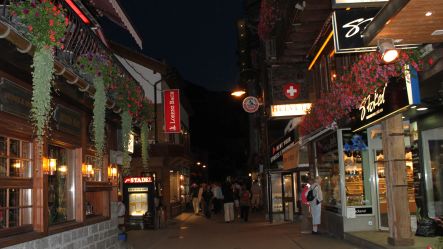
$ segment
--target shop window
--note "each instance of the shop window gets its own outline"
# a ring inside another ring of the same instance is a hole
[[[74,181],[73,156],[73,152],[63,148],[49,145],[48,150],[49,148],[48,154],[50,162],[50,167],[53,168],[48,176],[48,197],[49,219],[49,224],[52,225],[68,221],[74,219]]]
[[[272,212],[275,213],[283,212],[283,206],[282,189],[282,185],[281,174],[271,174],[271,181],[272,187],[271,185],[272,193]]]
[[[32,173],[31,148],[32,144],[28,142],[10,138],[0,136],[0,176],[25,177],[32,177]]]
[[[335,132],[316,142],[317,165],[318,175],[323,178],[322,185],[323,197],[323,201],[327,210],[335,212],[339,212],[341,208],[340,183],[338,151],[337,134]]]
[[[345,177],[346,201],[346,206],[371,206],[370,172],[369,153],[368,154],[367,137],[366,132],[359,134],[343,131],[343,150]]]
[[[4,229],[21,227],[32,224],[32,189],[16,189],[10,188],[8,189],[0,189],[0,231]]]
[[[171,172],[170,175],[170,198],[171,202],[177,202],[181,199],[179,197],[180,195],[180,183],[179,172]]]
[[[426,130],[422,132],[424,163],[425,168],[426,184],[426,191],[428,204],[429,216],[432,217],[443,217],[443,128],[435,128],[437,129]]]

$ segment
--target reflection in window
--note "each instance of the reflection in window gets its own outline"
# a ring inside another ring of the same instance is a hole
[[[282,192],[282,186],[281,175],[277,173],[278,174],[271,174],[272,194],[272,212],[283,212]]]
[[[369,160],[367,144],[367,137],[366,133],[360,134],[356,134],[349,132],[343,132],[343,142],[345,174],[346,200],[348,206],[362,206],[371,205],[370,178]]]
[[[32,175],[31,147],[31,143],[23,141],[0,136],[0,176],[26,177],[31,177]]]
[[[432,203],[435,210],[435,216],[439,217],[443,216],[443,140],[430,140],[428,141],[430,156],[430,164],[431,168],[432,178],[433,193],[431,197]]]
[[[337,213],[341,207],[340,186],[339,166],[338,155],[338,151],[337,134],[333,133],[316,142],[317,164],[317,168],[319,176],[323,177],[322,185],[323,197],[326,208]]]
[[[12,228],[32,224],[32,189],[0,189],[0,229]]]
[[[48,176],[48,197],[49,219],[49,224],[55,224],[74,219],[73,193],[70,188],[73,188],[73,168],[71,163],[70,165],[70,152],[66,149],[54,146],[49,146],[48,156],[55,164],[55,170],[52,174]]]

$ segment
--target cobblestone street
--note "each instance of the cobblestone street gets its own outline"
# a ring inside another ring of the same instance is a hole
[[[291,248],[298,249],[324,248],[331,249],[357,249],[359,248],[344,241],[335,239],[325,235],[320,235],[302,234],[298,224],[286,224],[272,225],[265,221],[262,214],[252,215],[251,220],[247,223],[240,221],[228,224],[223,221],[222,215],[215,216],[210,219],[186,213],[176,218],[168,227],[157,231],[149,230],[138,230],[128,232],[129,248],[140,249],[205,249],[207,248],[216,249],[287,249]]]

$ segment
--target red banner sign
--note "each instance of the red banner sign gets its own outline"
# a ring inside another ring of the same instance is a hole
[[[124,183],[130,183],[128,184],[139,183],[151,183],[153,182],[152,177],[126,177],[128,178],[124,178]]]
[[[164,90],[164,116],[165,132],[168,133],[180,133],[181,131],[180,114],[180,107],[179,90],[177,89],[172,89],[168,90]]]

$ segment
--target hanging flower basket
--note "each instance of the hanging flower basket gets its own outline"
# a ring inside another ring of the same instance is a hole
[[[272,32],[277,21],[278,15],[278,0],[262,0],[261,4],[259,17],[258,32],[259,37],[264,41],[268,40],[270,35]]]
[[[421,70],[423,63],[417,50],[399,50],[400,54],[398,59],[395,63],[389,64],[384,64],[381,59],[378,52],[364,53],[360,54],[357,60],[351,66],[343,69],[346,73],[339,77],[331,83],[331,91],[323,94],[316,101],[303,119],[300,125],[300,135],[306,135],[320,128],[325,127],[334,122],[348,118],[352,111],[358,107],[364,97],[377,89],[381,89],[390,78],[402,76],[404,66],[409,64],[418,71]]]

